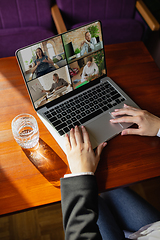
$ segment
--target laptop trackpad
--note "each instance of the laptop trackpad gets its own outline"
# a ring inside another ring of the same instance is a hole
[[[92,145],[93,148],[97,147],[99,144],[103,142],[108,140],[122,131],[123,129],[120,124],[111,123],[110,120],[112,118],[110,114],[108,113],[101,117],[85,125],[86,128],[89,134]]]

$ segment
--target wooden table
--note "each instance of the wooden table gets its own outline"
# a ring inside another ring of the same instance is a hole
[[[6,58],[0,59],[0,131],[0,215],[60,201],[61,197],[60,195],[59,180],[67,171],[67,161],[64,153],[37,116],[32,106],[18,66],[15,57]],[[99,191],[127,185],[147,179],[160,176],[160,138],[154,137],[126,136],[119,135],[108,142],[107,146],[103,152],[96,174],[98,182]],[[145,109],[160,117],[160,71],[142,42],[137,42],[133,43],[128,43],[105,46],[108,75],[143,109]],[[29,113],[35,116],[38,122],[40,133],[40,138],[52,148],[52,153],[55,168],[53,172],[55,177],[53,183],[42,173],[35,167],[13,138],[11,130],[11,122],[14,117],[23,112]]]

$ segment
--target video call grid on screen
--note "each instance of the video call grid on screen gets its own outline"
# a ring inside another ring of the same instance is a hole
[[[20,50],[17,52],[22,72],[32,100],[36,109],[43,106],[47,103],[56,99],[96,79],[106,73],[101,28],[100,22],[99,21],[79,28],[40,42]]]

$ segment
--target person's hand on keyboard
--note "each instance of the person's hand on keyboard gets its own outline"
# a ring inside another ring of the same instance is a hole
[[[113,119],[109,120],[113,123],[135,123],[139,126],[138,127],[137,129],[133,128],[129,128],[122,131],[121,135],[135,134],[140,135],[152,136],[156,136],[160,128],[160,118],[148,112],[148,111],[135,108],[128,106],[125,104],[124,103],[124,107],[120,109],[115,109],[115,110],[112,114],[115,119]],[[119,116],[123,115],[122,117]],[[124,115],[126,115],[128,116],[124,116]],[[115,117],[117,117],[118,115],[118,118]]]
[[[70,169],[73,174],[81,173],[81,172],[85,173],[90,172],[94,173],[96,170],[98,163],[99,162],[101,153],[103,149],[107,144],[106,142],[99,145],[97,148],[96,152],[93,151],[90,141],[89,136],[84,126],[81,127],[81,133],[79,127],[76,126],[74,130],[73,127],[70,132],[70,136],[69,137],[67,133],[66,136],[66,145],[67,157]]]

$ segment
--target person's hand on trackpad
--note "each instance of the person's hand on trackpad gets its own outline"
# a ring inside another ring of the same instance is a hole
[[[131,128],[125,129],[122,131],[121,135],[135,134],[137,135],[156,136],[160,128],[160,118],[152,114],[147,111],[135,108],[132,107],[125,104],[124,103],[124,107],[120,109],[115,109],[115,111],[111,113],[115,118],[110,120],[113,123],[135,123],[138,125],[138,129]],[[118,118],[115,117],[118,116]]]

